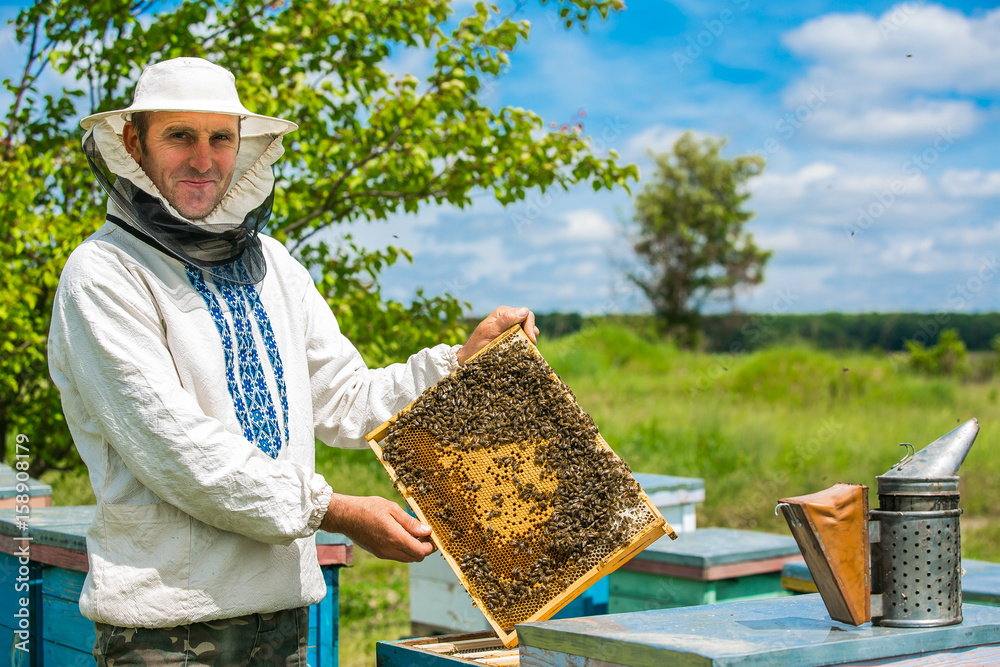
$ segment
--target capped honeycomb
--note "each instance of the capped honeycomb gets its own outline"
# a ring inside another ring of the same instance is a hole
[[[460,368],[423,393],[418,399],[367,437],[398,489],[420,519],[433,527],[432,539],[506,645],[515,644],[514,624],[549,618],[588,586],[664,534],[675,534],[646,496],[628,468],[601,437],[594,421],[579,407],[570,388],[559,379],[519,328],[513,326]]]

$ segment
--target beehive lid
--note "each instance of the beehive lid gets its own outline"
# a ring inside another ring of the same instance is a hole
[[[26,522],[31,534],[32,544],[42,546],[50,546],[82,551],[86,551],[86,533],[96,516],[97,506],[64,506],[56,507],[32,508]],[[17,536],[24,534],[19,525],[24,515],[17,514],[14,509],[0,512],[0,535]]]
[[[0,465],[0,499],[9,498],[13,498],[19,495],[23,495],[23,491],[18,491],[20,482],[17,477],[17,472],[8,466]],[[28,478],[26,483],[28,486],[28,495],[31,497],[38,497],[51,496],[52,489],[50,485],[42,483],[34,478]]]
[[[515,624],[549,618],[586,588],[665,534],[677,537],[633,477],[630,470],[601,437],[593,420],[580,409],[570,389],[557,377],[517,325],[366,437],[416,517],[433,527],[432,540],[505,645],[516,646]]]
[[[828,667],[832,665],[895,665],[899,667],[996,664],[1000,646],[1000,609],[983,605],[963,605],[963,624],[928,628],[891,628],[867,625],[855,626],[831,620],[819,594],[743,601],[531,623],[522,628],[521,664],[596,665],[623,664],[647,667],[694,665],[706,667],[756,667],[779,665],[802,667]]]
[[[634,473],[634,477],[646,493],[650,494],[665,491],[704,491],[705,486],[704,479],[700,478],[686,477],[647,473]]]
[[[653,503],[659,508],[671,507],[699,503],[705,500],[704,480],[700,478],[683,477],[648,473],[634,473],[634,477]]]
[[[727,528],[703,528],[681,535],[676,541],[660,540],[646,548],[639,558],[645,561],[653,561],[704,569],[737,563],[794,556],[799,554],[799,547],[791,536]]]

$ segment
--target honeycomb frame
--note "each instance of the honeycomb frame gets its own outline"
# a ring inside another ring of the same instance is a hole
[[[677,536],[632,476],[628,467],[601,437],[592,419],[580,409],[570,389],[559,379],[516,324],[468,360],[464,365],[366,436],[370,446],[416,517],[433,528],[432,541],[506,647],[517,646],[515,624],[549,619],[597,580],[613,571],[662,535]],[[474,384],[487,403],[499,405],[507,412],[493,415],[511,428],[492,431],[472,425],[485,405],[462,403],[462,389]],[[568,442],[576,448],[561,458],[552,453]],[[477,364],[486,365],[494,373],[486,378],[476,376]],[[594,475],[610,484],[602,496]],[[497,369],[513,369],[500,381],[496,380]],[[539,413],[541,403],[557,406],[548,413]],[[595,500],[611,507],[612,513],[593,506]],[[544,401],[524,400],[524,395],[541,397]],[[590,484],[576,482],[582,475]]]

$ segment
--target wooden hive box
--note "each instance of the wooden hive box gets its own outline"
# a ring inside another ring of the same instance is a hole
[[[482,665],[497,667],[519,667],[519,651],[515,648],[506,648],[498,637],[489,631],[483,632],[377,642],[376,647],[376,662],[379,667],[456,667]]]
[[[781,570],[785,563],[802,561],[796,541],[791,536],[728,528],[700,528],[693,532],[681,534],[676,541],[659,540],[610,576],[608,613],[612,614],[710,604],[732,601],[787,596],[788,592],[782,587]]]
[[[516,646],[515,624],[548,619],[591,585],[663,535],[676,536],[627,468],[601,437],[593,420],[580,409],[570,389],[556,376],[518,326],[513,327],[366,437],[415,516],[433,528],[432,540],[506,647]]]
[[[81,615],[79,601],[88,568],[85,534],[96,516],[97,506],[65,506],[32,509],[30,516],[16,514],[14,510],[0,510],[0,582],[8,582],[10,594],[0,595],[0,655],[10,656],[12,665],[30,667],[34,665],[55,665],[59,667],[94,664],[92,652],[95,639],[94,623]],[[309,632],[308,663],[316,667],[336,667],[339,659],[339,569],[353,562],[353,545],[345,536],[319,531],[316,536],[317,555],[327,587],[327,597],[309,607]],[[20,555],[26,543],[29,553],[27,591],[14,590],[23,565]],[[20,625],[19,613],[26,616],[29,651],[18,651],[14,645],[23,640],[16,633]],[[23,531],[17,519],[26,519],[29,531]],[[21,597],[27,597],[28,607],[21,607]]]
[[[28,477],[27,472],[17,471],[5,465],[0,465],[0,509],[13,509],[25,504],[19,499],[25,495],[29,496],[27,507],[52,507],[52,490],[50,485],[44,484],[33,478]]]

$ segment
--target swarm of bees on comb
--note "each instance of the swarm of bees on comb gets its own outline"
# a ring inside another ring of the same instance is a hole
[[[434,541],[459,574],[471,596],[497,630],[513,628],[516,623],[548,617],[573,598],[559,598],[588,574],[588,582],[604,575],[594,571],[604,565],[615,568],[614,558],[631,554],[670,530],[632,475],[629,468],[602,439],[594,421],[580,409],[570,388],[562,382],[518,328],[512,328],[454,373],[430,389],[385,425],[377,449],[398,490],[434,529]]]

